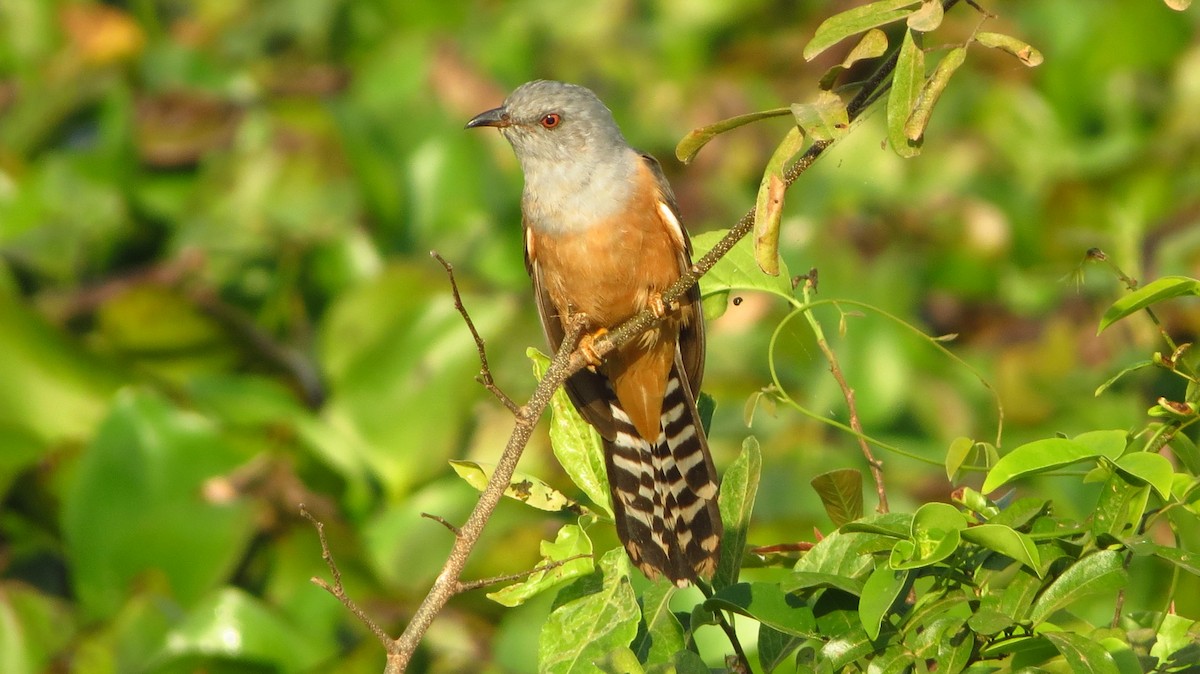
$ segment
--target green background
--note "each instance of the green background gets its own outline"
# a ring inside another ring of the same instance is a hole
[[[820,74],[843,57],[848,44],[807,63],[799,55],[819,22],[850,3],[699,0],[647,2],[435,2],[404,0],[142,0],[105,4],[42,0],[0,2],[0,672],[381,672],[381,647],[309,578],[326,574],[313,528],[297,515],[301,502],[325,523],[351,595],[396,634],[437,573],[452,536],[420,512],[462,521],[476,494],[448,468],[448,459],[496,460],[512,417],[473,380],[479,360],[431,249],[452,262],[501,387],[520,402],[534,386],[524,348],[542,343],[521,260],[518,165],[500,136],[461,128],[521,82],[541,76],[589,85],[608,103],[631,143],[661,158],[693,233],[728,227],[753,203],[762,168],[788,121],[767,121],[717,138],[687,167],[673,160],[674,144],[691,129],[736,114],[814,99]],[[874,314],[823,312],[868,433],[926,460],[883,454],[894,509],[948,498],[951,488],[939,464],[955,436],[994,441],[1003,404],[1003,448],[1056,433],[1140,426],[1156,397],[1183,398],[1177,383],[1146,369],[1096,398],[1098,384],[1161,346],[1149,322],[1130,319],[1096,337],[1096,320],[1123,289],[1102,266],[1081,264],[1086,250],[1097,246],[1133,278],[1200,272],[1200,11],[1173,12],[1154,0],[994,2],[985,28],[1022,36],[1047,57],[1037,69],[976,44],[935,111],[921,157],[902,161],[886,147],[883,112],[870,113],[787,194],[781,247],[792,273],[818,267],[821,298],[867,302],[936,335],[958,335],[948,346],[982,373],[988,387],[919,338]],[[770,382],[767,342],[785,306],[750,294],[711,324],[706,389],[718,403],[711,436],[717,466],[727,465],[750,432],[762,441],[765,470],[749,539],[756,545],[807,540],[831,527],[808,480],[827,469],[863,466],[854,438],[792,411],[757,408],[748,429],[747,400]],[[418,659],[417,671],[530,671],[550,597],[505,610],[476,593],[457,598],[435,624]],[[503,503],[466,571],[469,578],[521,571],[536,564],[538,544],[567,519]],[[776,368],[789,393],[817,415],[845,420],[845,401],[800,320],[782,333]],[[1183,299],[1160,312],[1176,341],[1192,341],[1200,328],[1196,304]],[[520,467],[576,494],[552,461],[541,430]],[[1064,515],[1087,514],[1096,490],[1045,479]],[[983,18],[962,5],[926,47],[964,41]],[[1164,578],[1135,573],[1129,604],[1152,602]],[[1200,593],[1182,590],[1179,612],[1200,618]]]

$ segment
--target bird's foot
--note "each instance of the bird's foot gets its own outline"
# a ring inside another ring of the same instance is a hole
[[[597,341],[603,339],[607,339],[608,329],[601,328],[591,333],[586,333],[581,336],[578,345],[578,350],[587,363],[589,368],[593,370],[601,365],[603,361],[602,357],[597,351]]]

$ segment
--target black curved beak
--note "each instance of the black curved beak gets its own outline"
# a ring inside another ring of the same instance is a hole
[[[469,129],[487,126],[501,128],[510,126],[511,121],[507,111],[504,107],[499,107],[480,113],[473,118],[465,125],[465,129]]]

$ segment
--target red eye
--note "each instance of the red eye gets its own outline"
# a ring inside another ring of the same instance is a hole
[[[558,126],[561,122],[561,116],[556,113],[549,113],[541,118],[540,122],[543,127],[547,129],[552,129]]]

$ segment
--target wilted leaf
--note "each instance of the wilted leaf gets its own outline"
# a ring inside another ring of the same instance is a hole
[[[920,32],[931,32],[941,25],[944,15],[944,11],[941,0],[923,0],[921,7],[915,12],[909,15],[907,19],[907,26],[911,29]]]
[[[809,61],[833,45],[848,37],[875,27],[898,21],[918,10],[910,8],[920,0],[882,0],[845,11],[826,19],[817,29],[813,38],[804,49],[803,54],[804,59]]]
[[[887,116],[888,140],[893,149],[899,156],[908,158],[920,153],[920,145],[910,141],[905,132],[905,126],[915,106],[924,78],[924,52],[915,44],[912,30],[906,30],[892,79],[892,85],[887,104]]]
[[[520,473],[514,473],[509,485],[505,490],[504,495],[538,509],[551,512],[568,511],[581,515],[584,510],[582,506],[538,478]],[[482,464],[477,462],[462,460],[453,460],[449,462],[457,474],[478,490],[483,491],[494,472],[495,464]]]
[[[980,32],[975,35],[975,40],[987,47],[1000,49],[1016,56],[1025,66],[1035,67],[1041,64],[1044,59],[1040,52],[1027,43],[1012,36],[989,32]]]
[[[922,139],[934,106],[948,84],[954,72],[961,66],[965,59],[966,49],[961,46],[950,51],[939,63],[932,75],[921,90],[912,113],[905,124],[905,135],[909,141],[918,142]],[[936,3],[940,8],[940,3]]]

